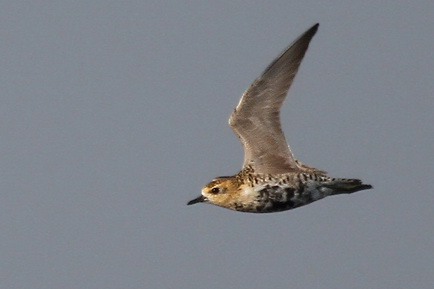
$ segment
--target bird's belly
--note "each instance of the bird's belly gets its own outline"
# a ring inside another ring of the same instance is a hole
[[[263,213],[283,211],[292,209],[306,205],[323,198],[329,195],[325,191],[313,184],[305,186],[297,187],[271,185],[267,185],[257,191],[257,194],[255,200],[255,205],[250,207],[251,212]]]

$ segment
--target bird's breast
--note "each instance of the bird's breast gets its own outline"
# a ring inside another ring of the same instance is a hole
[[[249,186],[242,188],[239,193],[238,198],[234,201],[232,209],[239,211],[260,213],[275,212],[288,210],[308,204],[324,197],[324,194],[320,194],[315,184],[311,183],[302,185],[289,184],[268,183],[259,185],[253,187]]]

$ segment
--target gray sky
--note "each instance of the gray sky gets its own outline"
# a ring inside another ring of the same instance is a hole
[[[189,288],[361,288],[432,288],[434,260],[434,148],[434,36],[434,1],[273,1],[153,1],[9,1],[0,8],[0,163],[0,287],[9,289],[62,288]],[[282,123],[295,155],[303,162],[328,171],[331,176],[360,178],[376,188],[347,196],[331,197],[305,207],[283,213],[260,215],[239,213],[208,205],[186,206],[186,202],[199,194],[200,188],[216,176],[234,174],[241,168],[242,147],[227,125],[227,119],[243,91],[289,43],[316,22],[321,24],[307,54],[282,112]]]

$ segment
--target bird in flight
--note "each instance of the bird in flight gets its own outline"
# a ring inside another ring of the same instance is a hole
[[[280,109],[297,72],[311,40],[317,31],[320,24],[316,24],[303,34],[267,67],[260,77],[256,79],[244,93],[229,119],[229,125],[241,141],[244,151],[244,162],[242,170],[237,175],[219,177],[215,178],[203,188],[200,196],[190,201],[188,205],[199,203],[208,203],[236,211],[256,213],[267,213],[283,211],[303,206],[331,195],[348,194],[372,188],[372,185],[364,184],[358,179],[334,178],[327,176],[325,172],[306,165],[295,159],[288,145],[281,127],[280,118]]]

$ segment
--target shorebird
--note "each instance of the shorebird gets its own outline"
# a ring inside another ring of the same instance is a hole
[[[283,211],[306,205],[331,195],[348,194],[372,188],[372,185],[364,184],[358,179],[331,178],[325,172],[306,165],[295,159],[288,145],[281,127],[280,118],[280,109],[296,74],[311,40],[317,31],[320,24],[316,24],[304,33],[276,58],[243,94],[239,103],[229,118],[229,124],[242,143],[244,151],[244,161],[242,170],[236,175],[215,178],[203,188],[200,196],[190,201],[188,205],[203,202],[242,212],[261,213],[267,213]]]

